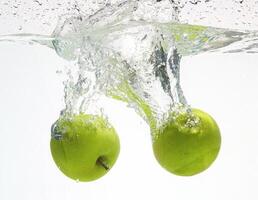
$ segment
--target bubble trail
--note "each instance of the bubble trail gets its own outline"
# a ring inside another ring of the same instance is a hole
[[[138,112],[152,127],[159,126],[172,110],[183,105],[189,108],[180,85],[180,61],[183,56],[194,55],[205,52],[215,52],[232,53],[237,52],[258,53],[258,32],[241,30],[225,29],[181,23],[187,9],[192,11],[200,5],[208,5],[214,9],[215,1],[194,1],[196,2],[171,0],[154,1],[150,0],[140,1],[111,1],[97,5],[90,11],[80,4],[70,2],[70,7],[73,11],[64,15],[59,15],[59,21],[52,34],[47,36],[32,34],[26,34],[4,35],[0,36],[0,41],[23,41],[39,43],[54,49],[58,55],[68,61],[69,65],[60,70],[67,77],[64,81],[65,107],[61,115],[83,112],[96,112],[101,115],[101,110],[96,104],[101,97],[106,96],[126,102]],[[42,7],[48,4],[44,1],[38,1]],[[26,26],[22,25],[22,30],[26,32]],[[57,6],[63,7],[64,2]]]

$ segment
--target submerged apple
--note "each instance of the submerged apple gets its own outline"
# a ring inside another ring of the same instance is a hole
[[[81,114],[69,117],[71,118],[61,118],[52,126],[52,136],[50,144],[52,156],[59,169],[67,176],[75,180],[82,181],[93,181],[105,175],[111,168],[114,164],[119,154],[120,146],[119,139],[114,128],[102,117],[93,115]]]
[[[218,127],[216,123],[212,117],[206,113],[200,110],[196,109],[192,109],[192,112],[190,114],[186,112],[178,115],[176,118],[168,120],[161,129],[155,132],[153,139],[153,148],[154,154],[156,158],[160,165],[170,172],[177,175],[184,176],[189,176],[194,175],[203,171],[209,167],[217,157],[220,148],[221,140],[220,132]]]

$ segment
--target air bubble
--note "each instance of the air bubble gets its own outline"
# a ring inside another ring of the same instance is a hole
[[[51,138],[57,140],[61,140],[63,137],[62,129],[61,131],[60,129],[57,125],[58,121],[56,121],[51,127]]]

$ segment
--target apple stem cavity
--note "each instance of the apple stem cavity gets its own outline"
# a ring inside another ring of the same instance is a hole
[[[104,158],[100,156],[97,160],[96,163],[101,166],[106,170],[108,171],[110,169],[108,165],[105,163]]]

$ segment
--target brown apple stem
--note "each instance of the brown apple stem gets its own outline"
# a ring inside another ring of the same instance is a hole
[[[97,164],[101,165],[105,170],[109,170],[110,168],[109,167],[105,162],[103,158],[104,157],[99,157],[97,160]]]

